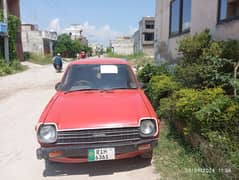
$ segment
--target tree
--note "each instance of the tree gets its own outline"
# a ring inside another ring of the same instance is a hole
[[[66,34],[61,34],[63,35],[59,35],[56,43],[54,51],[56,55],[56,53],[61,53],[63,57],[69,57],[74,58],[78,52],[80,52],[82,50],[88,51],[89,50],[88,47],[84,46],[79,40],[71,40],[71,38],[70,36]]]
[[[69,35],[65,34],[61,34],[63,35],[59,35],[55,46],[55,53],[61,53],[62,55],[62,56],[66,57],[70,57],[71,45],[71,41],[72,41]]]

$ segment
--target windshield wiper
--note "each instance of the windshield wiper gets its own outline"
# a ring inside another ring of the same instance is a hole
[[[101,90],[103,89],[93,88],[88,88],[84,89],[78,89],[66,91],[63,93],[66,94],[79,91],[90,91],[97,90]]]
[[[129,89],[138,89],[136,88],[131,88],[119,87],[120,88],[116,88],[106,89],[109,90],[116,90]]]

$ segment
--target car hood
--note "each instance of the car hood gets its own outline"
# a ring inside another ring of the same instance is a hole
[[[56,123],[58,130],[69,129],[109,128],[112,127],[135,126],[139,125],[139,119],[143,117],[150,117],[149,112],[145,104],[143,97],[138,90],[115,90],[110,92],[90,91],[82,91],[67,93],[68,94],[61,93],[55,101],[49,110],[46,118],[44,123]]]

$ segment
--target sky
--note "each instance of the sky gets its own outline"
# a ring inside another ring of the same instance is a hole
[[[123,35],[131,35],[138,29],[139,25],[139,21],[145,16],[155,16],[155,0],[20,0],[21,12],[21,17],[22,23],[33,24],[37,24],[41,30],[53,30],[58,32],[58,34],[64,33],[65,29],[72,24],[79,24],[83,26],[83,35],[87,37],[90,43],[97,42],[104,44],[106,47],[109,43],[109,40],[117,37]]]

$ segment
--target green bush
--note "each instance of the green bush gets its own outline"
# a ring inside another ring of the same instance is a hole
[[[179,87],[178,83],[172,80],[169,76],[163,75],[153,76],[149,82],[148,87],[148,96],[149,96],[154,107],[157,108],[159,105],[160,99],[163,98],[169,97],[174,91],[179,89]]]
[[[174,124],[183,123],[185,126],[182,133],[186,136],[190,136],[195,133],[199,135],[209,142],[217,151],[223,153],[225,159],[230,166],[235,168],[234,172],[237,172],[239,168],[239,153],[238,155],[239,147],[239,102],[227,96],[221,88],[215,88],[211,89],[200,90],[190,89],[181,89],[178,91],[174,92],[172,96],[168,98],[162,98],[160,101],[160,106],[158,111],[161,119],[165,118],[170,121]],[[206,159],[210,161],[210,154],[205,154]],[[210,162],[216,165],[216,162]],[[225,165],[218,163],[222,166]]]
[[[222,58],[224,58],[232,60],[234,62],[239,61],[239,41],[237,40],[229,40],[227,41],[221,41],[220,44],[222,48]]]
[[[206,126],[202,126],[204,125],[202,121],[199,121],[196,117],[196,113],[199,111],[205,106],[214,102],[218,97],[223,96],[224,91],[220,88],[215,88],[213,89],[206,89],[202,91],[197,90],[193,89],[182,89],[175,93],[176,103],[175,102],[176,112],[176,119],[183,120],[185,121],[188,128],[192,131],[198,132],[200,135],[204,128],[208,129],[208,127]]]
[[[210,131],[230,132],[231,135],[237,133],[239,129],[236,125],[236,121],[239,122],[237,119],[239,116],[236,114],[239,113],[239,109],[238,104],[235,104],[228,96],[220,95],[215,98],[213,102],[206,104],[202,107],[201,106],[200,110],[195,113],[196,119],[201,122],[200,123],[203,128],[201,133],[206,133]]]
[[[183,59],[183,64],[191,64],[195,63],[200,64],[200,58],[204,51],[204,49],[205,49],[209,48],[211,40],[211,37],[209,33],[209,30],[205,30],[204,32],[197,34],[196,34],[193,36],[187,36],[180,41],[179,44],[178,50],[183,56],[182,61]]]
[[[152,77],[155,73],[142,76],[145,77],[150,77],[150,81],[154,88],[149,90],[153,95],[152,99],[160,99],[160,105],[158,109],[158,114],[160,118],[169,120],[183,133],[186,140],[194,146],[199,145],[202,153],[205,158],[204,163],[209,164],[216,168],[221,168],[226,167],[231,168],[233,172],[228,176],[222,177],[238,177],[239,167],[239,103],[238,99],[232,97],[234,89],[239,89],[239,74],[237,71],[237,80],[233,78],[235,64],[239,62],[239,41],[233,40],[217,42],[212,40],[208,31],[205,32],[191,36],[186,37],[179,43],[179,52],[183,55],[178,65],[174,68],[173,79],[177,81],[183,89],[176,91],[169,97],[161,98],[157,96],[165,89],[158,87],[156,82],[158,77]]]
[[[168,75],[169,73],[169,68],[168,64],[164,63],[166,64],[162,64],[158,66],[152,64],[148,64],[144,65],[138,72],[137,75],[139,79],[141,82],[146,84],[147,85],[152,77],[158,75],[165,75],[163,74]]]
[[[203,65],[199,64],[189,64],[191,65],[183,66],[176,66],[175,69],[175,80],[180,83],[183,87],[188,88],[203,89],[209,87],[214,87],[211,81],[210,80],[210,73],[212,73],[212,69],[208,66]]]
[[[160,118],[160,119],[164,120],[162,119],[169,121],[169,122],[173,122],[175,118],[175,102],[172,97],[173,96],[166,98],[161,98],[160,101],[160,105],[157,109],[157,113]]]
[[[193,36],[187,36],[179,42],[179,51],[183,56],[180,60],[179,64],[175,70],[175,76],[178,82],[180,82],[182,86],[189,88],[194,88],[198,89],[211,88],[221,86],[225,91],[229,95],[233,95],[234,89],[239,89],[239,79],[235,80],[233,77],[235,63],[239,63],[239,41],[235,40],[221,41],[219,42],[212,40],[208,30],[206,30],[200,34],[196,34]]]

